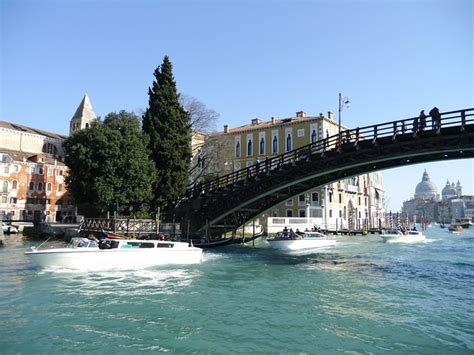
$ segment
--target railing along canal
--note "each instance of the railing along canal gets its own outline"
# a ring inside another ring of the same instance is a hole
[[[420,122],[420,117],[414,117],[403,120],[399,120],[342,131],[338,134],[323,139],[299,148],[274,157],[267,158],[263,161],[207,182],[196,184],[186,190],[185,198],[195,198],[202,194],[205,194],[226,186],[247,180],[256,176],[263,172],[268,172],[272,170],[281,168],[284,165],[306,160],[312,155],[319,154],[322,156],[327,152],[335,150],[342,150],[343,146],[351,143],[355,148],[362,141],[369,141],[376,145],[378,139],[387,137],[391,137],[395,142],[398,136],[407,134],[411,134],[415,137],[425,131],[434,131],[438,134],[442,133],[440,128],[456,127],[460,127],[460,133],[464,131],[466,126],[470,124],[474,124],[474,108],[468,109],[441,113],[439,123],[430,116],[426,116],[425,122]]]

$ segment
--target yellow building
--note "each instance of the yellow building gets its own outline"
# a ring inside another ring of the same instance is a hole
[[[381,173],[369,173],[335,182],[325,186],[312,189],[303,194],[294,197],[264,213],[259,223],[267,224],[268,232],[279,230],[286,225],[295,226],[299,223],[303,229],[316,225],[334,230],[349,229],[361,229],[364,225],[370,228],[378,226],[384,215],[383,198],[383,187]],[[309,144],[338,133],[338,124],[334,121],[332,112],[328,112],[327,117],[322,114],[318,116],[308,116],[305,112],[301,111],[294,117],[279,119],[272,117],[271,121],[264,121],[258,118],[252,119],[250,124],[230,129],[226,124],[223,131],[211,135],[208,139],[215,142],[206,145],[206,159],[210,160],[205,169],[212,175],[223,175],[250,166],[269,157],[276,156]]]

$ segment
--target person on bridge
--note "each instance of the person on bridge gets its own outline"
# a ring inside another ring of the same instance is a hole
[[[441,125],[441,119],[439,109],[436,107],[434,107],[429,113],[431,117],[433,124],[433,128],[437,130],[440,129]]]
[[[413,131],[415,135],[416,135],[416,134],[418,131],[418,117],[415,117],[413,121]]]
[[[426,126],[426,116],[423,109],[420,113],[419,120],[419,131],[423,131]]]

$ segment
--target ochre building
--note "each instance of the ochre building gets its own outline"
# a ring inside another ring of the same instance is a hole
[[[273,117],[268,122],[257,118],[252,119],[250,124],[234,128],[224,126],[224,130],[211,135],[207,138],[209,143],[202,148],[207,151],[197,154],[210,162],[202,166],[212,176],[224,175],[257,163],[268,157],[273,157],[309,144],[338,133],[339,125],[334,121],[332,112],[328,112],[327,117],[322,114],[318,116],[309,116],[301,110],[294,117],[279,119]],[[365,225],[371,228],[377,228],[384,218],[384,192],[381,172],[376,172],[352,177],[323,186],[316,187],[298,196],[288,199],[285,203],[275,206],[263,214],[260,219],[260,223],[267,224],[267,228],[271,228],[271,224],[288,224],[295,225],[295,222],[305,222],[300,219],[307,219],[305,226],[314,224],[332,229],[358,229]]]

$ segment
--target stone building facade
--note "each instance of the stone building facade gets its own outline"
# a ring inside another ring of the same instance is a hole
[[[425,169],[422,177],[422,181],[417,184],[413,198],[408,200],[403,203],[402,214],[408,217],[411,222],[415,221],[420,222],[421,219],[425,219],[430,222],[446,223],[450,223],[454,220],[460,218],[472,218],[470,208],[473,196],[462,195],[462,186],[459,181],[455,184],[448,181],[442,190],[440,199],[436,185],[431,181],[428,174]]]
[[[65,179],[67,168],[64,163],[64,153],[62,147],[62,143],[67,136],[53,133],[42,130],[0,120],[0,219],[27,220],[42,219],[50,222],[71,221],[75,220],[76,212],[74,202],[66,190]],[[86,93],[71,120],[70,127],[70,134],[79,129],[87,128],[96,117],[89,99]]]
[[[328,112],[327,117],[322,114],[318,116],[309,116],[301,110],[293,117],[282,119],[273,118],[267,122],[257,118],[252,119],[250,124],[234,128],[224,126],[224,130],[207,137],[215,142],[206,146],[207,151],[203,154],[210,163],[202,167],[214,176],[223,175],[250,166],[263,160],[267,157],[273,157],[309,144],[338,133],[338,124],[334,121],[332,112]],[[314,188],[298,196],[294,196],[285,202],[272,208],[264,213],[260,219],[261,223],[272,218],[311,218],[311,223],[331,228],[346,229],[354,229],[359,228],[366,222],[370,228],[378,226],[384,215],[384,192],[381,172],[376,172],[352,177],[323,186]]]

